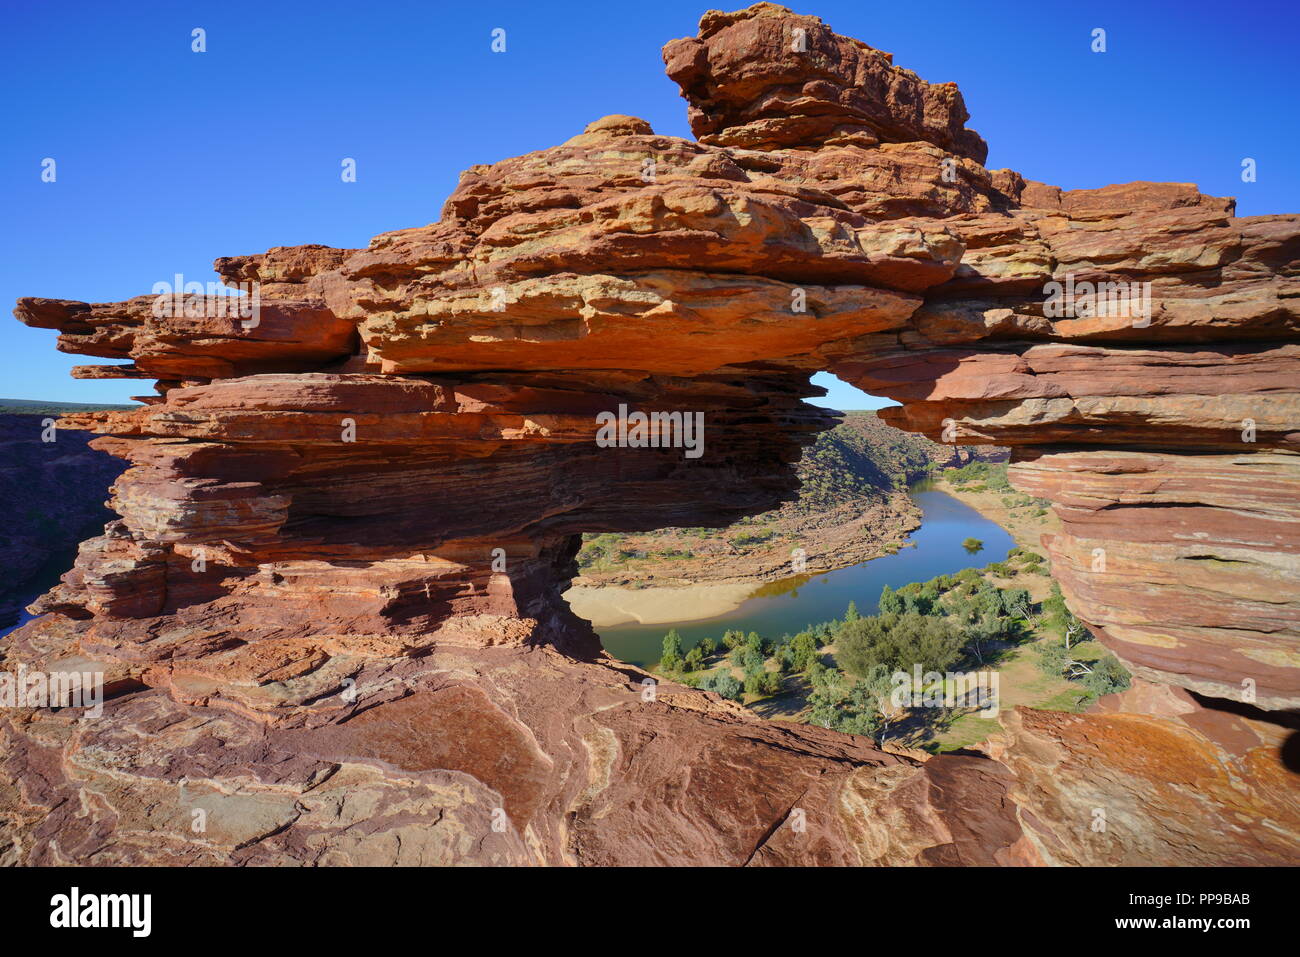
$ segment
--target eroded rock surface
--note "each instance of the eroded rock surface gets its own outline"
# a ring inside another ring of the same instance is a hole
[[[59,332],[60,349],[129,362],[77,372],[159,380],[142,409],[66,417],[132,466],[113,488],[118,515],[4,649],[6,669],[101,668],[113,697],[98,720],[41,709],[4,713],[0,813],[9,862],[958,864],[1295,862],[1300,816],[1275,725],[1203,709],[1164,715],[1017,713],[986,753],[923,759],[830,731],[766,723],[708,694],[664,685],[648,696],[641,672],[605,658],[591,629],[562,602],[581,533],[727,524],[790,499],[799,451],[835,417],[802,402],[818,369],[902,402],[889,421],[946,442],[1011,446],[1017,487],[1054,501],[1065,532],[1044,543],[1071,606],[1132,670],[1155,681],[1277,710],[1300,705],[1297,402],[1300,216],[1234,218],[1232,204],[1177,183],[1065,191],[980,166],[986,153],[953,83],[929,85],[881,53],[781,7],[763,3],[742,12],[705,14],[698,37],[670,42],[664,60],[690,105],[694,141],[658,135],[642,119],[606,116],[560,146],[466,171],[436,224],[380,235],[361,251],[299,246],[216,261],[228,283],[259,283],[261,314],[252,325],[204,296],[105,304],[24,298],[17,318]],[[597,443],[598,415],[620,408],[704,418],[702,455],[678,447],[610,448]],[[1089,312],[1076,284],[1101,282],[1132,292]],[[1072,315],[1054,315],[1045,287],[1070,282]],[[1093,828],[1099,806],[1115,826]]]

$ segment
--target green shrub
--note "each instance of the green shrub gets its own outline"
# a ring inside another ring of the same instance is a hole
[[[1086,674],[1082,680],[1084,685],[1092,696],[1096,697],[1125,690],[1131,686],[1131,676],[1116,657],[1107,654],[1092,664],[1090,673]]]
[[[718,672],[705,675],[698,680],[697,687],[703,690],[712,691],[729,700],[737,701],[741,700],[741,694],[743,690],[742,684],[729,674]]]
[[[1037,665],[1043,673],[1052,677],[1062,677],[1065,671],[1068,658],[1063,642],[1049,641],[1039,645]]]
[[[906,613],[901,615],[873,616],[844,624],[836,641],[836,657],[847,671],[862,677],[869,675],[876,666],[883,666],[889,671],[911,671],[918,663],[924,671],[944,671],[959,658],[963,639],[948,618]]]
[[[805,631],[795,636],[788,647],[790,664],[793,670],[801,672],[806,671],[812,663],[818,659],[819,653],[819,647],[815,637],[812,633]]]
[[[759,671],[746,674],[744,689],[746,694],[757,697],[764,696],[769,696],[779,693],[782,689],[782,683],[780,675],[775,672]]]

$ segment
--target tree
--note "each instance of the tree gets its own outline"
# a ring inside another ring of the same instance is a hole
[[[1061,631],[1063,635],[1069,636],[1082,628],[1082,624],[1073,614],[1067,606],[1058,583],[1053,580],[1049,595],[1042,603],[1042,609],[1052,626]]]
[[[1003,590],[1001,597],[1002,608],[1004,616],[1013,616],[1021,618],[1027,621],[1031,620],[1031,611],[1032,603],[1028,591],[1021,588]]]
[[[877,738],[879,743],[883,743],[887,735],[890,723],[897,713],[891,701],[894,685],[890,670],[882,665],[872,668],[869,674],[853,686],[849,698],[850,707],[854,714],[853,722],[856,726],[852,733],[869,734]]]
[[[963,625],[978,617],[974,600],[970,597],[957,591],[952,591],[946,597],[945,610],[949,617],[959,625]]]
[[[981,617],[999,618],[1003,612],[1003,601],[1000,591],[986,583],[982,583],[974,597],[974,602],[976,610]]]
[[[680,658],[682,655],[682,640],[680,635],[676,629],[671,629],[665,636],[662,643],[662,651],[665,658],[670,656]]]
[[[735,678],[728,674],[722,674],[715,683],[715,689],[721,696],[730,700],[739,701],[741,698],[742,686]]]
[[[760,670],[746,674],[744,685],[744,690],[746,694],[758,697],[770,696],[780,693],[782,689],[782,682],[780,673]]]
[[[859,620],[861,616],[856,606],[855,601],[851,600],[848,605],[844,619],[845,622]]]
[[[715,654],[717,646],[715,641],[711,638],[705,637],[696,645],[700,649],[702,657],[706,659],[711,657]]]
[[[761,689],[762,693],[769,696],[779,694],[783,689],[783,681],[779,672],[764,671],[762,675],[761,684]]]
[[[810,720],[814,724],[848,733],[875,735],[888,724],[889,704],[892,683],[888,669],[878,665],[865,680],[850,683],[842,673],[828,668],[818,681],[809,699],[811,709]]]
[[[882,614],[899,614],[905,611],[903,599],[890,586],[885,585],[882,589],[879,601],[879,612]]]
[[[1096,662],[1090,664],[1075,657],[1069,643],[1070,638],[1068,633],[1063,643],[1047,642],[1040,650],[1041,661],[1040,666],[1046,673],[1069,680],[1085,679],[1085,685],[1095,670]],[[1098,686],[1105,684],[1107,679],[1099,679]]]
[[[1084,677],[1083,683],[1091,695],[1095,697],[1125,690],[1131,685],[1131,676],[1119,661],[1113,655],[1105,655],[1094,663],[1090,673]]]
[[[1054,641],[1048,641],[1041,645],[1039,651],[1039,667],[1045,674],[1058,678],[1062,676],[1066,669],[1068,658],[1067,651],[1063,645]]]
[[[814,659],[806,670],[806,675],[810,683],[815,689],[828,680],[830,675],[836,674],[834,669],[828,667],[818,659]]]
[[[841,713],[842,707],[848,696],[848,686],[838,671],[826,668],[824,672],[818,672],[813,682],[813,690],[808,700],[810,707],[810,722],[828,729],[837,729],[842,719]]]
[[[733,649],[744,643],[744,633],[738,630],[729,630],[724,633],[722,640],[722,644],[729,650]]]
[[[819,649],[815,638],[811,633],[804,631],[795,636],[789,646],[791,666],[794,671],[804,672],[819,656]]]
[[[723,673],[710,673],[699,680],[698,687],[703,690],[712,691],[729,700],[740,700],[742,689],[742,684],[729,674]]]
[[[697,644],[688,651],[684,658],[684,669],[687,671],[697,671],[703,663],[704,657],[701,647]]]
[[[967,645],[973,652],[978,662],[982,665],[984,661],[983,655],[986,644],[1001,634],[1003,629],[998,620],[989,615],[985,615],[975,622],[967,625],[966,632],[968,636]]]
[[[1087,640],[1087,634],[1082,622],[1075,618],[1071,623],[1067,624],[1064,630],[1064,643],[1067,653],[1071,648],[1072,643],[1076,644],[1080,641]]]
[[[923,593],[910,593],[903,596],[904,608],[904,613],[912,613],[922,615],[929,615],[932,611],[932,599]]]
[[[949,620],[942,617],[928,617],[913,613],[876,616],[845,623],[836,642],[836,657],[846,670],[858,676],[868,676],[875,665],[883,665],[890,671],[910,671],[918,664],[924,672],[934,671],[943,672],[959,658],[962,637]]]

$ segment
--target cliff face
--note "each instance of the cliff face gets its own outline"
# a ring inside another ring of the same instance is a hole
[[[0,718],[5,743],[0,798],[13,861],[729,863],[1182,863],[1192,830],[1199,860],[1241,863],[1244,832],[1253,862],[1294,860],[1300,824],[1275,724],[1186,706],[1165,715],[1018,715],[992,756],[898,756],[832,731],[765,724],[709,694],[663,685],[651,696],[638,670],[610,661],[562,600],[581,532],[727,524],[790,499],[799,451],[834,419],[801,401],[818,369],[904,403],[887,420],[944,442],[1011,446],[1017,487],[1053,501],[1066,531],[1045,543],[1071,606],[1133,671],[1159,682],[1274,709],[1300,704],[1296,330],[1300,216],[1233,218],[1232,203],[1175,183],[1065,192],[979,165],[985,154],[953,84],[931,85],[815,19],[762,3],[743,12],[705,15],[699,35],[666,46],[668,72],[682,87],[699,142],[657,135],[640,119],[606,116],[558,147],[467,171],[436,224],[381,235],[362,251],[300,246],[216,261],[226,282],[260,283],[260,314],[246,321],[202,296],[103,304],[24,298],[17,318],[58,332],[63,351],[129,360],[129,366],[81,366],[76,375],[157,378],[157,394],[140,410],[66,417],[132,466],[114,487],[115,521],[41,605],[50,615],[19,630],[4,646],[6,668],[102,667],[115,696],[97,721],[37,709]],[[702,455],[681,447],[608,447],[599,417],[621,408],[703,416]],[[1127,307],[1089,310],[1079,282],[1123,282]],[[1054,279],[1070,289],[1063,318],[1044,289]],[[1097,807],[1118,824],[1096,829]]]
[[[72,431],[57,432],[43,425],[53,417],[40,414],[0,414],[0,500],[5,503],[5,518],[0,527],[0,567],[6,570],[0,585],[0,630],[16,624],[24,600],[50,583],[39,581],[46,574],[57,575],[67,566],[55,567],[83,538],[98,531],[112,516],[104,504],[108,488],[125,467],[118,459],[86,446],[90,436]]]

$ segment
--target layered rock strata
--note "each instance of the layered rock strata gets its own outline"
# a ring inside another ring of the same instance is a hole
[[[5,667],[102,669],[114,696],[97,721],[39,708],[0,716],[4,753],[0,809],[11,862],[452,863],[1258,863],[1296,860],[1300,818],[1276,725],[1189,706],[1175,715],[1017,713],[987,753],[926,758],[815,728],[769,725],[705,692],[644,685],[644,674],[605,658],[593,633],[562,602],[581,532],[727,524],[791,498],[799,450],[835,418],[802,402],[818,369],[900,402],[889,421],[945,442],[1012,446],[1016,486],[1053,501],[1065,532],[1044,543],[1071,606],[1132,670],[1153,681],[1275,710],[1300,704],[1296,301],[1300,216],[1234,218],[1232,204],[1178,183],[1064,191],[979,165],[986,155],[954,84],[928,85],[883,53],[770,3],[704,16],[698,36],[668,44],[664,60],[690,105],[694,141],[659,135],[635,117],[606,116],[560,146],[466,171],[436,224],[381,235],[360,251],[298,246],[216,261],[222,279],[256,289],[261,311],[251,323],[208,296],[144,297],[115,305],[24,298],[17,318],[58,332],[61,350],[127,361],[76,373],[158,380],[142,409],[65,418],[132,465],[112,491],[119,519],[83,547],[76,566],[4,647]],[[650,435],[671,439],[702,414],[699,446],[610,447],[600,417],[621,409],[665,415]],[[1081,290],[1117,283],[1100,309]],[[1094,830],[1095,808],[1111,808],[1116,827]]]

